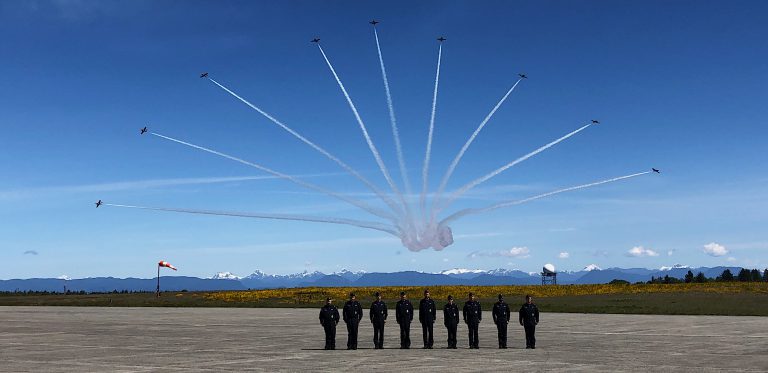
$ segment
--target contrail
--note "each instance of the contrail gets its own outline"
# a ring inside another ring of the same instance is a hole
[[[438,225],[444,225],[468,215],[488,212],[497,209],[525,203],[535,200],[558,194],[575,190],[587,188],[631,178],[651,173],[651,171],[647,171],[614,178],[591,183],[566,188],[557,190],[520,200],[514,200],[501,202],[484,208],[471,208],[461,210],[449,216],[441,221]]]
[[[356,108],[344,86],[324,51],[318,43],[318,47],[321,53],[344,95],[359,125],[370,150],[387,182],[394,193],[399,196],[406,211],[406,215],[410,216],[408,205],[403,195],[394,183],[377,149],[371,139],[365,125],[360,116]]]
[[[116,204],[104,203],[105,206],[128,208],[159,211],[175,212],[195,214],[226,216],[255,218],[312,222],[348,225],[364,228],[372,229],[388,233],[393,235],[399,237],[398,232],[392,227],[388,225],[374,222],[362,221],[331,217],[318,217],[298,215],[282,214],[250,213],[219,211],[172,208],[152,207]]]
[[[480,124],[463,146],[450,165],[444,176],[433,200],[432,206],[432,210],[434,210],[435,202],[439,199],[447,184],[452,174],[466,151],[479,133],[495,113],[520,82],[523,78],[519,78],[516,82],[501,99]]]
[[[392,132],[396,148],[400,171],[401,175],[407,195],[412,195],[410,181],[407,174],[407,169],[404,158],[398,129],[388,80],[376,28],[374,24],[374,32],[378,54],[386,96],[391,124]]]
[[[532,157],[557,144],[567,139],[591,126],[591,123],[585,125],[580,128],[569,133],[523,156],[467,184],[451,194],[444,204],[439,204],[434,214],[437,215],[442,210],[446,208],[459,197],[473,188],[486,181],[498,175],[504,171]]]
[[[258,112],[271,121],[276,124],[295,137],[336,163],[363,183],[381,199],[397,214],[401,214],[401,211],[396,202],[390,198],[371,182],[364,177],[357,171],[321,147],[317,145],[267,113],[249,102],[213,79],[209,77],[208,79],[221,88],[247,105]]]
[[[423,218],[426,218],[426,196],[428,188],[428,174],[432,143],[436,110],[436,104],[438,91],[440,70],[442,49],[442,42],[439,46],[438,57],[435,81],[433,96],[432,108],[425,156],[422,173],[422,189],[420,197],[420,206]]]
[[[232,160],[268,173],[280,178],[288,180],[303,187],[323,193],[353,205],[369,213],[389,220],[393,222],[397,221],[396,217],[387,212],[374,208],[359,200],[351,198],[345,196],[310,183],[304,181],[294,177],[248,161],[217,151],[153,132],[149,132],[151,135],[193,148],[228,159]]]

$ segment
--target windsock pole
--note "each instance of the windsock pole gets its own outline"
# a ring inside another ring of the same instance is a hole
[[[156,296],[159,297],[160,297],[160,266],[158,263],[157,268],[157,281]]]

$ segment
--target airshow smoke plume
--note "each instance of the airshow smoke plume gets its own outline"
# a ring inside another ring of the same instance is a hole
[[[370,151],[392,194],[386,193],[355,169],[325,149],[206,74],[200,76],[205,78],[335,164],[368,188],[388,209],[374,207],[359,199],[313,184],[276,170],[223,152],[154,132],[149,133],[154,137],[195,149],[257,169],[310,190],[321,193],[356,207],[362,211],[384,221],[370,221],[331,217],[267,213],[240,212],[103,203],[104,206],[181,213],[226,216],[346,225],[385,232],[399,238],[403,246],[412,251],[428,249],[441,250],[454,242],[453,232],[449,225],[464,217],[522,204],[563,193],[584,189],[628,179],[651,173],[647,171],[564,188],[518,200],[503,201],[484,207],[466,208],[440,218],[453,202],[469,191],[511,168],[585,130],[598,121],[593,121],[510,162],[464,185],[443,198],[443,194],[454,172],[473,142],[525,77],[522,73],[475,129],[450,163],[436,191],[428,203],[428,185],[435,124],[442,55],[442,42],[447,39],[440,38],[425,153],[421,173],[422,183],[417,205],[412,206],[409,198],[412,194],[387,74],[377,29],[374,25],[374,36],[384,87],[391,128],[403,189],[392,178],[357,108],[325,51],[319,43],[319,39],[314,40],[322,56],[351,110]]]

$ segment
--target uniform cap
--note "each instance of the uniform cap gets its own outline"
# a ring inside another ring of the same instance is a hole
[[[352,292],[348,295],[351,297],[355,297],[355,293],[353,292]]]
[[[428,291],[430,290],[426,289],[424,290],[424,294],[426,294],[430,292]]]
[[[403,291],[401,291],[400,294],[400,296],[404,296],[407,294]]]
[[[449,300],[453,300],[453,296],[451,295],[449,295],[447,299]]]
[[[380,292],[376,291],[378,292],[374,292],[376,293],[374,294],[376,297],[380,296]]]
[[[474,296],[474,293],[471,292],[467,295],[471,296]]]
[[[330,301],[333,299],[331,297],[327,297],[326,299],[326,303],[328,301]]]
[[[503,295],[502,294],[498,294],[498,299],[501,300],[503,299]]]

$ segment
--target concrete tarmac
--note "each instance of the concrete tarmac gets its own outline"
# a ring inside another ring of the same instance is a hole
[[[523,330],[514,317],[508,328],[510,350],[498,350],[496,328],[489,313],[485,313],[480,328],[480,350],[467,349],[467,327],[459,325],[459,350],[445,350],[447,336],[440,314],[435,325],[435,350],[423,350],[420,324],[416,320],[411,327],[412,350],[399,350],[399,331],[392,315],[385,328],[385,350],[373,350],[371,325],[366,319],[360,325],[358,350],[346,351],[346,329],[342,321],[337,329],[337,351],[323,351],[324,335],[318,320],[318,309],[165,308],[0,307],[0,372],[97,372],[194,371],[379,371],[423,369],[429,371],[582,371],[586,372],[649,371],[763,371],[768,371],[768,318],[760,317],[562,314],[542,313],[537,333],[537,350],[526,350]]]

